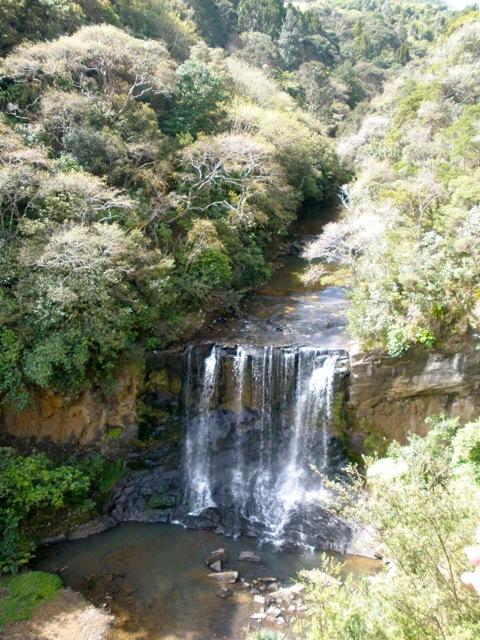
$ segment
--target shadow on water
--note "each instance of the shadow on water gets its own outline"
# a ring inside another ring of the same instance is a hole
[[[280,552],[269,546],[258,547],[256,540],[249,538],[235,540],[217,535],[208,531],[192,531],[169,525],[126,523],[102,534],[83,540],[58,544],[46,549],[36,568],[49,571],[59,571],[66,585],[80,592],[97,606],[106,606],[115,616],[116,623],[110,632],[108,640],[242,640],[252,612],[251,594],[238,583],[232,595],[225,598],[219,597],[219,585],[207,576],[208,570],[203,563],[205,556],[213,550],[222,547],[227,550],[229,561],[225,569],[238,570],[247,581],[256,577],[273,576],[284,582],[294,579],[299,570],[319,566],[321,554],[299,554]],[[374,563],[365,560],[349,558],[349,570],[363,573],[373,569]],[[257,551],[263,559],[260,565],[237,561],[241,550]]]

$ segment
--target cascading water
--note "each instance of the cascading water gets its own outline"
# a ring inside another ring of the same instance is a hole
[[[192,514],[198,514],[206,509],[215,505],[212,495],[210,479],[211,474],[210,470],[212,462],[209,449],[211,442],[215,437],[215,433],[213,429],[214,423],[209,417],[212,402],[216,389],[219,364],[218,359],[218,348],[214,345],[210,354],[205,360],[203,368],[203,375],[198,404],[198,418],[195,423],[195,429],[188,429],[186,436],[185,447],[187,464],[186,469],[186,495]],[[198,353],[190,347],[187,351],[187,389],[189,388],[190,376],[192,372],[192,358],[194,354],[198,359]]]
[[[190,516],[198,516],[210,509],[216,510],[221,530],[235,535],[246,532],[279,544],[287,541],[307,544],[310,539],[308,530],[318,522],[312,514],[324,510],[327,495],[322,476],[329,473],[329,447],[332,403],[337,377],[337,364],[343,352],[324,351],[310,347],[267,347],[238,346],[234,350],[213,345],[205,355],[205,345],[189,348],[186,365],[186,436],[184,454],[184,470],[186,503]]]

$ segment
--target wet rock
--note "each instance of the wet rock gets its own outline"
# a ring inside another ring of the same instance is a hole
[[[225,571],[227,572],[211,573],[207,577],[215,580],[218,582],[226,584],[231,583],[235,583],[238,578],[238,571]]]
[[[258,563],[262,562],[262,561],[261,557],[255,554],[254,552],[250,551],[241,551],[238,560],[241,561],[254,563]]]
[[[261,583],[266,584],[275,583],[277,580],[277,578],[273,577],[259,577],[253,582],[257,583]]]
[[[217,562],[226,562],[227,556],[225,549],[221,548],[216,550],[209,553],[205,559],[205,565],[210,567]]]
[[[306,586],[300,583],[297,583],[291,586],[283,588],[271,593],[270,596],[271,599],[276,602],[286,602],[294,599],[305,591]]]
[[[67,538],[71,540],[76,540],[85,538],[103,532],[116,525],[117,521],[111,517],[100,517],[76,527],[71,531],[68,534]]]
[[[216,572],[221,572],[222,570],[222,564],[220,560],[216,560],[218,561],[214,562],[210,565],[210,569],[211,569]]]

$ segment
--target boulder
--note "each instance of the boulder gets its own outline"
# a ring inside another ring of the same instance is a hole
[[[265,619],[267,617],[266,613],[260,612],[258,613],[254,613],[251,617],[251,619],[260,621]]]
[[[261,557],[255,554],[254,552],[250,551],[241,551],[238,560],[241,561],[255,563],[259,563],[262,561]]]
[[[210,569],[211,569],[216,572],[221,572],[222,570],[222,564],[220,560],[216,560],[218,561],[214,562],[210,565]]]
[[[211,573],[206,577],[216,580],[217,582],[225,584],[234,583],[237,581],[239,575],[237,571],[227,571],[225,572]]]
[[[305,584],[297,583],[291,586],[283,588],[270,594],[270,599],[276,602],[286,602],[292,600],[296,597],[302,594],[305,590]]]
[[[204,561],[206,566],[211,567],[215,563],[219,561],[222,562],[226,562],[227,558],[226,552],[222,547],[208,554]]]
[[[275,618],[279,617],[282,613],[282,611],[279,607],[270,606],[266,611],[266,615],[270,617]]]

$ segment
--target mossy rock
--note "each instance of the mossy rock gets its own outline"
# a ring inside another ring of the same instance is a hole
[[[148,386],[174,396],[178,396],[181,394],[182,386],[182,382],[179,376],[173,374],[166,368],[156,371],[150,375]]]
[[[176,499],[172,496],[163,492],[158,492],[153,494],[152,494],[147,503],[148,508],[153,509],[166,509],[174,507],[176,503]]]

